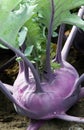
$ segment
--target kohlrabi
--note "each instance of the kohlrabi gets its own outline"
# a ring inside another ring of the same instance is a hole
[[[78,100],[84,96],[84,88],[81,88],[81,83],[84,79],[84,74],[79,77],[79,75],[75,68],[70,64],[66,61],[71,44],[71,42],[66,42],[62,50],[62,43],[65,26],[65,23],[72,24],[76,25],[81,28],[84,29],[84,22],[77,16],[70,13],[70,10],[76,7],[80,6],[84,4],[84,0],[67,0],[69,1],[64,0],[60,1],[56,0],[40,0],[36,3],[40,6],[36,9],[38,9],[38,13],[41,17],[41,24],[45,25],[48,31],[48,35],[46,39],[46,60],[44,69],[43,73],[43,77],[41,80],[40,78],[37,71],[35,67],[31,62],[31,61],[27,59],[24,53],[25,49],[25,42],[19,47],[16,49],[14,45],[14,40],[16,39],[13,39],[13,43],[11,46],[11,40],[9,38],[7,41],[5,34],[1,32],[0,38],[0,42],[6,47],[12,50],[20,59],[20,62],[18,59],[19,65],[19,72],[17,77],[12,86],[11,86],[0,81],[0,89],[13,103],[16,111],[21,114],[31,118],[31,123],[28,128],[27,130],[38,130],[45,120],[56,118],[62,119],[68,121],[73,121],[80,122],[84,123],[84,118],[67,115],[66,113]],[[55,58],[51,61],[50,53],[50,49],[51,37],[54,30],[60,25],[59,35],[58,40],[57,49]],[[83,6],[80,10],[83,16],[84,9]],[[43,1],[45,3],[43,4],[39,3]],[[52,69],[51,65],[55,67]],[[75,21],[78,20],[80,21]]]

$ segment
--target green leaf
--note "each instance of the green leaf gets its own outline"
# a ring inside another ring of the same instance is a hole
[[[32,17],[26,22],[25,26],[28,28],[27,39],[27,44],[29,45],[34,44],[32,45],[36,45],[36,43],[38,43],[43,40],[42,31],[40,27],[39,28],[39,23],[37,23],[35,19],[37,16],[38,15],[36,15]]]
[[[60,64],[55,62],[51,62],[51,66],[54,71],[54,69],[58,69],[62,66]]]
[[[53,27],[53,31],[57,29],[56,28],[61,24],[64,23],[78,26],[79,27],[84,30],[84,21],[80,19],[77,15],[72,13],[71,15],[70,10],[75,9],[73,8],[81,7],[79,6],[84,5],[84,0],[78,0],[80,1],[76,0],[59,0],[61,1],[57,0],[53,0],[54,2],[54,16]],[[41,0],[38,0],[38,9],[40,10],[37,12],[41,14],[38,16],[41,16],[40,19],[43,24],[48,28],[49,27],[49,23],[51,15],[51,0],[43,0],[45,1]]]
[[[43,49],[42,51],[43,47],[42,48],[43,44],[42,45],[43,41],[45,44],[44,40],[45,42],[45,38],[43,37],[43,33],[38,22],[37,22],[35,18],[38,16],[36,15],[34,16],[31,18],[29,18],[31,19],[27,21],[25,25],[28,29],[27,38],[26,42],[26,46],[30,46],[33,45],[33,53],[32,51],[33,55],[33,59],[34,57],[38,57],[41,53],[42,54]]]
[[[0,30],[1,32],[4,26],[4,24],[6,21],[10,12],[23,0],[17,0],[19,1],[15,0],[0,0]],[[1,44],[0,43],[0,47],[6,49],[8,49],[6,47]]]
[[[0,29],[2,26],[3,22],[5,22],[6,18],[7,20],[8,15],[10,12],[11,11],[23,0],[0,0]]]
[[[50,19],[51,9],[50,0],[43,0],[45,1],[41,0],[37,0],[38,7],[37,10],[39,19],[40,17],[40,22],[44,24],[44,26],[45,24],[48,29]]]
[[[23,27],[19,33],[18,42],[19,40],[19,46],[23,46],[22,45],[24,42],[26,38],[28,30],[26,27]]]
[[[25,56],[28,56],[26,57],[30,56],[30,55],[32,52],[34,46],[32,45],[30,46],[28,46],[25,51]]]
[[[68,11],[66,12],[64,14],[63,13],[61,18],[60,16],[60,19],[59,24],[64,23],[65,23],[77,26],[82,29],[84,30],[84,21],[80,18],[78,18],[80,17],[74,14],[73,15]],[[54,28],[56,26],[54,22]]]
[[[19,62],[23,60],[22,59],[21,57],[17,57],[16,60],[17,61]]]
[[[24,4],[20,4],[20,8],[18,10],[10,11],[11,12],[7,13],[7,17],[3,20],[1,18],[1,24],[2,26],[0,28],[0,37],[1,37],[9,43],[13,45],[14,47],[18,47],[19,46],[18,43],[18,33],[23,25],[24,25],[26,21],[30,19],[30,17],[34,14],[34,10],[36,6],[37,5],[29,5],[26,3]],[[4,8],[4,5],[3,6]]]

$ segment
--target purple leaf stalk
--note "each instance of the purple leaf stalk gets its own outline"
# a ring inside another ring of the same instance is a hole
[[[60,27],[58,41],[57,53],[55,58],[52,62],[60,63],[61,67],[52,71],[50,63],[50,46],[51,40],[52,30],[54,15],[54,5],[53,0],[52,1],[52,10],[51,14],[50,25],[48,31],[48,36],[46,46],[46,65],[45,70],[46,68],[45,80],[41,81],[37,72],[35,68],[29,60],[27,59],[22,51],[13,47],[5,41],[4,40],[0,38],[0,42],[11,50],[16,53],[16,55],[22,58],[22,59],[19,63],[19,72],[17,77],[13,85],[13,86],[3,83],[0,80],[0,89],[9,99],[9,100],[13,102],[16,111],[21,114],[30,118],[31,122],[27,130],[37,130],[44,124],[45,120],[56,118],[68,121],[72,121],[84,123],[84,118],[80,117],[70,116],[72,115],[67,115],[66,113],[80,98],[84,97],[84,87],[81,88],[81,84],[84,80],[84,74],[82,74],[79,78],[79,75],[75,68],[70,64],[66,61],[71,44],[70,40],[72,40],[74,36],[70,34],[70,36],[69,41],[67,38],[67,41],[62,50],[62,41],[64,32],[64,28],[65,26],[63,23]],[[79,10],[82,11],[82,15],[83,15],[84,9],[82,8]]]

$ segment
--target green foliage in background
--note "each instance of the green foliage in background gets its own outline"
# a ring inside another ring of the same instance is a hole
[[[42,66],[45,61],[45,54],[46,46],[47,34],[49,26],[51,14],[51,0],[1,0],[0,3],[0,37],[2,38],[15,47],[19,48],[19,46],[21,46],[25,41],[26,47],[26,48],[24,52],[27,57],[33,62],[31,63],[35,63],[38,68],[39,65],[39,69],[42,69]],[[71,10],[79,7],[82,5],[84,5],[84,0],[59,0],[53,0],[54,2],[54,14],[53,12],[54,17],[53,26],[53,30],[52,35],[56,35],[55,31],[58,27],[60,25],[63,23],[69,24],[71,25],[75,25],[84,30],[84,21],[78,17],[75,13],[71,13]],[[53,65],[52,63],[52,67],[57,67]],[[0,45],[2,48],[3,46],[0,43]]]

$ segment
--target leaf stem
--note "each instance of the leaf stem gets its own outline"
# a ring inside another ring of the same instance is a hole
[[[24,73],[24,74],[26,82],[29,83],[29,69],[25,62],[23,61],[22,61],[19,63],[20,69],[22,65]],[[21,52],[23,52],[23,54],[26,48],[26,46],[25,41],[20,48]]]
[[[57,52],[56,57],[56,62],[60,63],[62,68],[63,64],[61,53],[62,45],[64,33],[65,28],[65,24],[63,24],[60,26],[58,39],[57,46],[57,50],[56,54]]]
[[[62,57],[65,61],[66,60],[71,46],[76,35],[77,31],[78,28],[75,26],[73,26],[70,34],[66,41],[64,46],[62,50]],[[82,18],[84,13],[84,6],[83,6],[79,9],[78,16]]]
[[[52,9],[51,13],[50,22],[48,32],[47,42],[46,45],[46,71],[48,76],[48,80],[52,79],[51,78],[51,74],[52,74],[51,70],[50,59],[50,45],[51,41],[52,29],[54,17],[54,2],[55,1],[51,0],[51,11]]]
[[[29,84],[29,69],[25,62],[23,61],[19,61],[19,74],[23,72],[24,72],[24,77],[27,84]]]
[[[0,42],[7,47],[13,51],[19,56],[20,56],[28,67],[30,67],[31,70],[34,76],[36,83],[36,91],[34,92],[42,92],[42,89],[40,83],[40,79],[37,72],[36,71],[36,70],[32,64],[25,56],[21,51],[16,49],[16,48],[13,47],[4,40],[1,38],[0,37]]]

